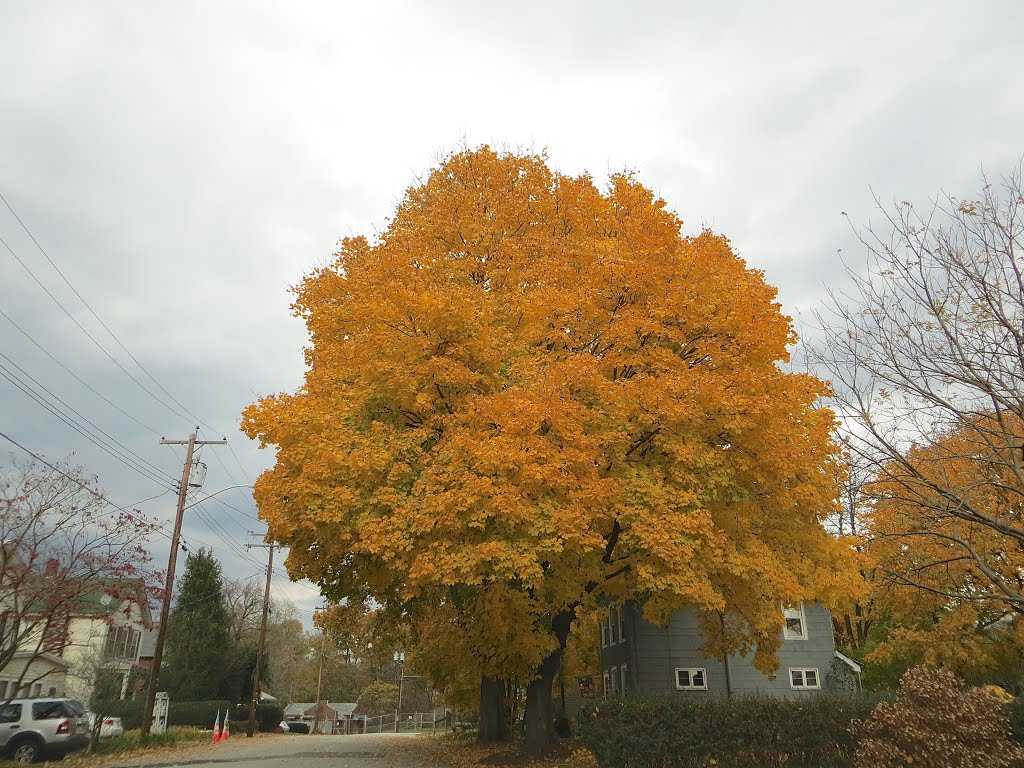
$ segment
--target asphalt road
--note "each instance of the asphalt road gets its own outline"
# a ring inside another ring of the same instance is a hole
[[[328,736],[289,735],[248,740],[243,737],[234,737],[225,743],[189,749],[179,754],[154,756],[116,763],[110,768],[175,768],[182,765],[191,768],[239,768],[243,766],[301,768],[440,768],[409,748],[408,740],[422,737],[409,734]]]

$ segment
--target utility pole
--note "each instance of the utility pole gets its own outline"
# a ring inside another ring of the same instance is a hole
[[[179,484],[175,524],[171,541],[165,586],[156,642],[145,707],[141,724],[142,736],[148,736],[151,728],[169,615],[173,588],[178,549],[180,545],[180,536],[195,447],[205,445],[226,445],[226,439],[216,440],[197,440],[198,426],[187,440],[169,440],[161,438],[160,445],[187,445],[181,480]]]
[[[274,549],[276,545],[272,543],[265,543],[259,544],[250,542],[245,545],[247,549],[254,547],[267,548],[269,552],[263,606],[262,621],[258,644],[255,669],[253,675],[252,698],[250,703],[248,721],[246,729],[246,736],[251,738],[255,730],[256,722],[256,707],[260,697],[260,674],[267,629]],[[255,535],[250,532],[250,536]]]
[[[316,700],[316,713],[314,721],[313,733],[317,735],[320,731],[320,726],[322,711],[320,704],[320,700],[322,688],[322,680],[327,636],[326,627],[321,627],[322,638],[319,665]],[[318,610],[322,611],[326,610],[327,606],[319,606]]]

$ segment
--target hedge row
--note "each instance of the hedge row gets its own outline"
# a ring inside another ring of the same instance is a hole
[[[231,729],[235,734],[243,731],[248,718],[248,705],[242,704],[233,706],[227,701],[173,702],[169,706],[168,726],[189,726],[211,729],[219,712],[222,724],[226,713],[230,712]],[[121,718],[125,729],[132,729],[140,727],[144,700],[136,701],[119,701],[96,704],[95,708],[100,715]],[[272,732],[284,718],[283,709],[279,704],[261,703],[256,707],[257,728],[262,732]]]
[[[144,700],[134,701],[129,700],[125,701],[118,700],[107,702],[94,702],[90,708],[99,715],[106,717],[120,717],[125,730],[140,728]]]
[[[632,696],[608,699],[580,712],[578,720],[579,737],[595,755],[601,768],[691,768],[717,764],[718,768],[796,768],[829,766],[836,768],[851,766],[856,743],[848,728],[852,720],[866,718],[880,699],[879,695],[823,694],[811,696],[781,699],[758,695],[729,698],[670,695]]]

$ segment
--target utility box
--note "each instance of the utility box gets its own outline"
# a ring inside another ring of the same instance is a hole
[[[198,488],[202,486],[205,480],[207,469],[207,465],[199,460],[195,460],[190,471],[188,485],[192,488]]]

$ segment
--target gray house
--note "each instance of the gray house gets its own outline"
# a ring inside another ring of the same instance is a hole
[[[613,695],[624,691],[665,692],[674,690],[700,695],[722,695],[761,692],[776,696],[803,695],[830,687],[848,687],[848,682],[840,685],[830,673],[835,667],[854,673],[841,676],[847,681],[860,673],[860,666],[836,651],[830,610],[818,604],[805,604],[780,610],[784,617],[783,640],[778,652],[779,668],[774,676],[766,676],[753,666],[752,657],[733,656],[724,661],[703,656],[698,650],[704,641],[693,610],[687,609],[675,613],[666,627],[659,627],[644,620],[638,607],[631,602],[620,608],[612,606],[601,624],[601,660],[605,695]]]

